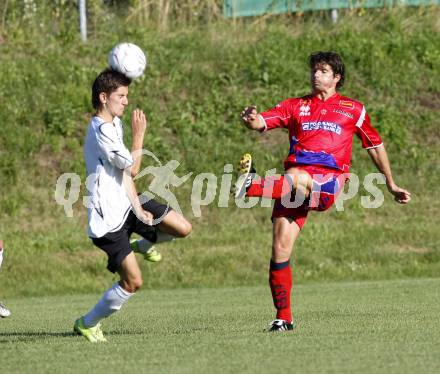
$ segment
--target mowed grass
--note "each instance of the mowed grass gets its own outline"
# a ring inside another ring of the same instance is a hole
[[[84,295],[10,299],[7,305],[12,309],[13,317],[0,320],[0,360],[2,373],[47,372],[103,373],[140,372],[163,373],[275,373],[284,372],[317,373],[435,373],[440,366],[440,293],[440,279],[415,279],[377,282],[311,284],[294,287],[294,315],[299,327],[292,333],[270,334],[261,331],[274,316],[268,287],[243,287],[210,289],[146,290],[133,297],[123,311],[103,322],[104,330],[109,340],[107,344],[92,345],[71,332],[73,321],[96,301],[99,295]]]

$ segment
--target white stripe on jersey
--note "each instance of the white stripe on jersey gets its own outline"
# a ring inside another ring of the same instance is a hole
[[[364,106],[363,105],[362,110],[360,116],[356,124],[356,127],[361,127],[364,121],[366,113],[366,110]]]
[[[86,163],[87,175],[86,186],[89,193],[88,220],[88,233],[90,237],[103,237],[106,233],[119,230],[126,219],[131,207],[123,182],[123,170],[133,164],[132,156],[123,143],[123,133],[122,124],[119,118],[115,117],[113,123],[109,123],[98,117],[93,117],[89,124],[84,146],[84,155]]]
[[[383,145],[383,142],[381,143],[380,144],[368,147],[364,148],[366,149],[370,149],[377,148]],[[371,140],[370,141],[371,143]]]

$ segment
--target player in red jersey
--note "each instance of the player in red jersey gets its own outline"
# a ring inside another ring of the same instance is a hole
[[[244,155],[240,161],[239,169],[243,175],[238,180],[236,187],[236,196],[261,196],[276,199],[272,215],[273,227],[273,241],[269,275],[269,281],[275,307],[277,311],[276,318],[268,327],[268,331],[282,331],[293,330],[290,298],[292,283],[290,260],[293,247],[310,210],[324,211],[330,207],[341,190],[348,175],[351,157],[353,134],[357,135],[378,169],[385,177],[388,190],[397,202],[405,204],[411,200],[411,193],[397,186],[393,179],[387,153],[378,132],[372,127],[369,117],[362,103],[340,95],[336,90],[343,86],[345,69],[341,57],[333,52],[318,52],[310,56],[312,94],[303,97],[287,99],[271,109],[258,114],[255,106],[247,107],[241,114],[242,121],[249,129],[262,132],[278,128],[289,129],[290,149],[284,163],[285,173],[282,177],[257,178],[250,154]],[[292,194],[296,201],[291,202]]]

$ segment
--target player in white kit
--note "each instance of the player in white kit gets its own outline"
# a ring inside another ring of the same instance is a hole
[[[0,317],[5,318],[5,317],[9,317],[11,314],[10,310],[1,302],[0,303]],[[1,267],[3,260],[3,251],[4,245],[3,240],[0,240],[0,267]]]
[[[142,275],[133,250],[144,253],[148,252],[153,244],[189,235],[192,229],[191,224],[182,216],[167,206],[154,200],[143,202],[143,195],[139,200],[133,180],[140,169],[141,158],[139,154],[142,149],[147,123],[144,113],[138,109],[132,113],[132,153],[127,149],[123,142],[123,127],[120,119],[128,102],[128,91],[131,80],[119,73],[107,68],[96,78],[92,88],[92,102],[96,112],[89,124],[84,146],[84,152],[87,170],[87,188],[89,192],[88,215],[88,233],[95,246],[105,251],[108,257],[108,271],[120,274],[120,280],[107,290],[95,306],[86,314],[75,321],[74,331],[82,335],[92,342],[106,341],[100,326],[100,321],[119,310],[122,306],[142,285]],[[130,237],[133,232],[141,235],[143,239],[130,244]]]

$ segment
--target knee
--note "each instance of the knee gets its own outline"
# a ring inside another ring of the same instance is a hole
[[[181,224],[178,231],[178,237],[183,238],[188,236],[192,231],[192,225],[188,221],[184,220]]]
[[[289,260],[291,254],[292,248],[288,245],[283,244],[285,243],[279,242],[274,242],[272,246],[272,259],[276,262],[283,262]]]
[[[288,249],[288,247],[281,242],[274,242],[272,246],[272,249],[273,253],[279,253],[286,252]]]

